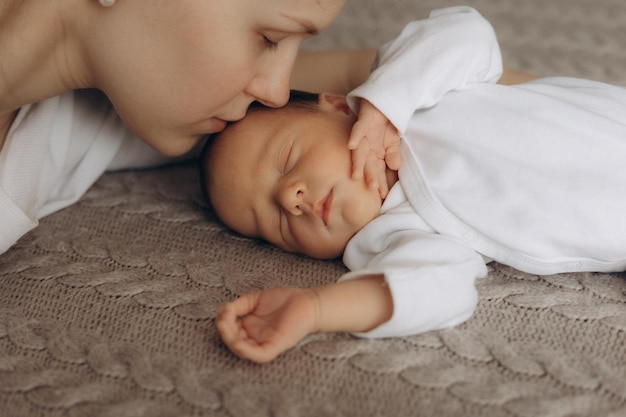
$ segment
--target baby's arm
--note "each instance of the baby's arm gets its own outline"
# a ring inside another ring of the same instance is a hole
[[[391,131],[404,133],[415,110],[432,106],[447,92],[473,82],[495,82],[501,75],[502,65],[499,47],[491,25],[476,11],[468,7],[452,7],[433,11],[428,19],[411,22],[396,39],[382,46],[378,52],[376,67],[366,82],[351,92],[348,96],[353,110],[360,105],[359,120],[366,126],[371,125],[371,115],[364,111],[375,107],[390,120],[378,124],[379,131],[360,129],[354,132],[351,139],[351,149],[359,149],[353,155],[353,164],[355,171],[362,171],[361,166],[365,166],[365,177],[369,184],[377,184],[377,178],[384,176],[385,160],[390,169],[398,169],[395,165],[389,165],[389,161],[400,164],[400,160],[391,155],[387,159],[385,142],[399,141],[398,136],[390,140]],[[394,126],[386,132],[380,132],[380,126]],[[382,196],[385,190],[380,188]]]
[[[507,85],[511,85],[523,83],[531,81],[536,79],[540,77],[533,74],[528,73],[524,71],[516,70],[509,68],[504,68],[502,75],[498,81],[498,84]]]
[[[388,167],[393,170],[398,170],[402,162],[400,151],[400,137],[398,131],[382,112],[364,98],[360,100],[359,117],[352,130],[348,146],[352,151],[352,177],[356,179],[365,177],[370,187],[378,189],[382,198],[386,198],[388,190],[386,179],[386,168]],[[536,79],[534,75],[520,71],[504,68],[503,74],[498,83],[505,85],[519,84]]]
[[[280,354],[294,346],[307,335],[317,332],[336,332],[340,331],[357,332],[367,331],[389,320],[393,311],[393,303],[383,275],[376,275],[312,288],[275,288],[245,295],[223,306],[218,313],[216,324],[224,342],[232,352],[243,358],[262,363],[271,361]]]

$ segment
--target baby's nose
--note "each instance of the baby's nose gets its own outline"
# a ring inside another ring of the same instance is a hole
[[[303,210],[305,210],[305,203],[304,199],[306,194],[306,188],[304,182],[298,181],[287,185],[283,186],[279,193],[279,201],[281,206],[290,213],[296,216],[303,214]]]

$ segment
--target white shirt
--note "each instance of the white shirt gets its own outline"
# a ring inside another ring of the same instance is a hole
[[[129,132],[111,106],[101,95],[91,91],[77,91],[67,93],[21,108],[9,131],[0,155],[0,254],[9,249],[19,238],[37,225],[39,219],[76,202],[99,177],[108,169],[138,168],[163,164],[168,160]]]
[[[368,100],[386,115],[403,134],[400,179],[386,199],[380,216],[369,224],[349,242],[343,261],[352,271],[340,279],[345,280],[383,272],[393,297],[394,312],[390,321],[361,336],[378,337],[406,335],[456,325],[470,317],[477,302],[474,280],[487,274],[485,263],[494,260],[533,274],[552,274],[568,271],[626,271],[626,89],[597,82],[568,78],[550,78],[515,86],[496,85],[502,69],[499,47],[491,26],[475,10],[465,7],[454,7],[433,12],[428,20],[410,23],[399,37],[379,50],[379,65],[367,82],[350,94],[353,109],[359,96]]]

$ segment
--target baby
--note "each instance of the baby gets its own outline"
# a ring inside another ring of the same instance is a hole
[[[290,103],[282,110],[257,107],[210,142],[203,157],[206,193],[217,215],[229,227],[243,235],[263,239],[283,249],[325,259],[340,256],[351,271],[334,284],[313,288],[275,288],[243,296],[221,308],[216,323],[226,345],[239,356],[259,362],[268,362],[312,332],[347,331],[366,337],[403,336],[457,325],[472,316],[477,300],[474,280],[487,274],[486,264],[493,260],[533,274],[552,274],[569,271],[626,271],[626,168],[626,89],[597,82],[570,78],[548,78],[514,86],[496,85],[502,70],[500,51],[492,28],[473,8],[455,7],[433,12],[429,19],[409,24],[398,38],[380,49],[378,65],[366,83],[346,96],[294,93]],[[398,155],[388,149],[389,158],[403,158],[399,172],[387,170],[386,180],[391,192],[384,198],[361,179],[351,177],[351,155],[347,145],[360,98],[373,107],[371,120],[384,127],[389,120],[402,134]]]

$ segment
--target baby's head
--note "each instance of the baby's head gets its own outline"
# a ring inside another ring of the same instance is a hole
[[[302,253],[317,258],[329,259],[341,255],[351,237],[379,214],[382,203],[378,190],[369,188],[363,179],[356,180],[351,178],[352,159],[347,144],[356,117],[347,104],[344,96],[293,92],[289,104],[279,109],[252,107],[244,119],[228,126],[224,131],[210,139],[202,158],[201,173],[208,198],[215,212],[225,225],[244,236],[263,239],[287,251]]]

